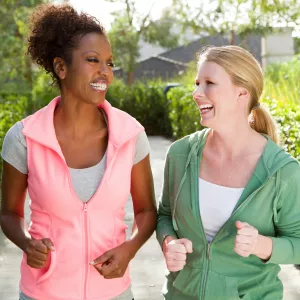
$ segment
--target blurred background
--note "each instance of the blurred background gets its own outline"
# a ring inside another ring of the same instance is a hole
[[[198,110],[191,96],[196,69],[197,54],[202,47],[209,45],[239,45],[250,51],[262,65],[265,75],[265,87],[262,100],[278,123],[282,147],[300,161],[300,0],[128,0],[77,0],[61,1],[39,0],[0,0],[0,151],[6,131],[17,121],[34,112],[48,103],[58,92],[52,84],[50,76],[33,64],[25,53],[28,33],[28,17],[37,5],[44,3],[69,3],[79,11],[84,11],[94,16],[104,25],[109,36],[113,51],[115,63],[114,73],[115,79],[108,92],[107,98],[114,106],[126,111],[141,122],[150,138],[153,171],[156,184],[156,192],[159,197],[162,180],[162,171],[165,152],[171,141],[200,129]],[[159,299],[164,265],[158,245],[152,238],[133,264],[134,289],[137,299]],[[18,265],[21,253],[2,236],[0,231],[0,300],[17,299]],[[285,299],[300,299],[300,273],[292,265],[283,270],[285,289]],[[132,208],[128,207],[127,222],[132,221]],[[154,277],[149,268],[154,270]],[[150,288],[151,292],[144,292]]]
[[[300,158],[300,113],[298,109],[300,98],[300,58],[300,0],[151,0],[112,0],[108,1],[96,0],[53,1],[55,3],[69,3],[79,11],[84,11],[94,16],[105,26],[111,42],[116,66],[114,70],[115,80],[108,93],[107,98],[112,104],[128,112],[139,120],[145,127],[148,135],[161,135],[173,138],[179,138],[200,128],[198,112],[191,96],[196,68],[197,53],[204,45],[239,45],[249,50],[263,66],[265,73],[265,87],[263,101],[269,108],[280,126],[282,146],[298,159]],[[32,63],[26,54],[26,40],[28,32],[27,18],[38,4],[52,2],[48,0],[2,0],[0,6],[0,150],[6,131],[18,120],[44,106],[58,93],[52,85],[50,77]]]

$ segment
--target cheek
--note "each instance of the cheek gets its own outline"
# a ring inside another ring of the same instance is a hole
[[[205,90],[206,97],[210,100],[214,102],[218,102],[218,101],[220,97],[221,94],[222,96],[222,93],[219,88],[218,88],[215,86],[207,86]]]
[[[111,83],[113,81],[114,77],[114,75],[112,69],[109,73],[108,78],[109,83]]]

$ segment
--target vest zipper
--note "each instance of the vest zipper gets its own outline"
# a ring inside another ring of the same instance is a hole
[[[88,257],[88,232],[87,216],[88,210],[87,203],[84,203],[83,207],[84,221],[84,241],[85,245],[84,250],[84,300],[87,300],[87,286],[88,268],[89,264]]]

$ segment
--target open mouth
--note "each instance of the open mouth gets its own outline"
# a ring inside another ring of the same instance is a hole
[[[90,83],[90,85],[95,91],[102,92],[106,91],[108,86],[106,83],[102,82],[100,83]]]
[[[201,115],[205,114],[212,110],[213,109],[213,105],[209,104],[203,104],[199,105]]]

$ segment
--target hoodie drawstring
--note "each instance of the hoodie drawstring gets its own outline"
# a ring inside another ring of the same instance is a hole
[[[192,147],[187,159],[187,162],[186,162],[184,174],[181,180],[176,197],[175,197],[173,210],[172,215],[172,220],[173,226],[176,232],[177,230],[178,232],[178,228],[177,223],[175,219],[175,214],[178,198],[185,180],[186,179],[188,164],[189,166],[192,156],[197,149],[198,143],[195,143]]]
[[[278,219],[277,206],[279,199],[279,191],[280,173],[280,169],[276,172],[275,183],[275,198],[273,204],[274,223],[278,223]]]

